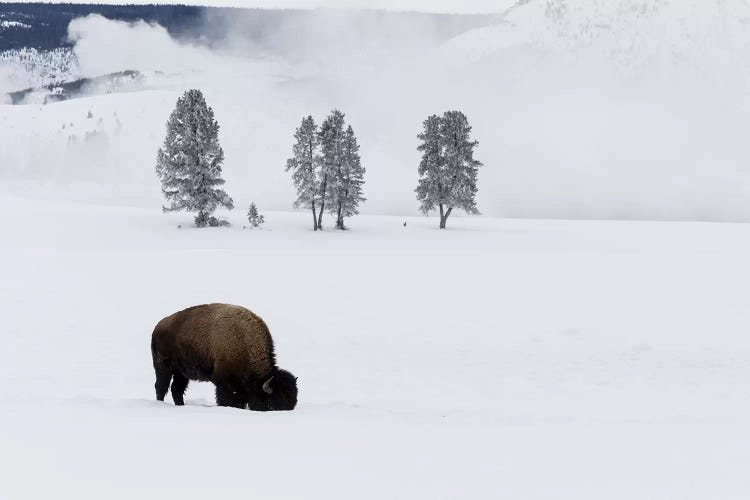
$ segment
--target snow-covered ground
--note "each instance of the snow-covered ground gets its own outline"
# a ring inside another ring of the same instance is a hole
[[[452,217],[447,231],[437,231],[435,218],[362,216],[350,220],[351,231],[312,233],[308,213],[266,212],[266,230],[242,230],[242,212],[230,213],[234,228],[193,230],[189,214],[163,215],[154,209],[65,201],[31,185],[0,184],[0,317],[4,323],[0,335],[0,498],[203,498],[226,494],[258,498],[331,498],[686,499],[744,499],[750,495],[750,351],[747,288],[750,278],[750,226],[733,224],[542,221]],[[183,408],[154,401],[149,343],[152,327],[162,317],[187,305],[221,300],[250,307],[267,321],[276,341],[279,364],[300,377],[300,405],[291,413],[261,413],[214,407],[211,384],[192,383]]]
[[[179,44],[161,27],[88,18],[71,23],[75,57],[28,53],[0,81],[23,82],[37,74],[24,66],[74,69],[89,77],[132,68],[145,74],[141,87],[51,104],[0,105],[0,469],[0,498],[200,498],[241,495],[260,499],[564,499],[579,500],[750,499],[750,308],[748,304],[750,225],[729,223],[517,220],[495,216],[749,221],[750,217],[746,4],[740,2],[582,2],[523,2],[502,23],[473,30],[440,44],[416,27],[412,46],[368,45],[346,21],[348,16],[326,18],[316,29],[336,36],[275,40],[294,49],[283,57],[245,58],[230,50]],[[279,364],[299,377],[300,405],[291,413],[258,413],[215,407],[211,384],[192,383],[183,408],[155,401],[149,337],[157,320],[186,306],[215,301],[243,304],[263,316],[274,334]],[[235,199],[231,228],[195,230],[191,214],[163,214],[154,164],[176,98],[189,87],[202,88],[221,126],[226,191]],[[364,214],[347,221],[351,231],[312,232],[309,212],[287,212],[295,193],[285,166],[300,118],[311,113],[319,123],[332,108],[341,108],[358,134],[366,176]],[[466,111],[478,141],[480,217],[451,217],[446,231],[437,230],[437,218],[416,217],[417,134],[424,117],[450,109]],[[267,220],[264,230],[242,229],[249,202],[255,201]]]

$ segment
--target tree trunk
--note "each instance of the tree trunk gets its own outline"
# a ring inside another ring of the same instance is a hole
[[[312,138],[308,142],[308,155],[309,165],[311,165],[310,172],[314,179],[315,175],[314,168],[315,163],[314,156],[314,148]],[[316,211],[315,200],[315,196],[313,192],[311,207],[312,209],[314,231],[317,231],[319,228],[319,224],[318,217]]]
[[[325,202],[325,195],[327,184],[327,173],[323,179],[322,187],[321,192],[321,205],[318,217],[318,229],[322,231],[322,219],[324,210]]]
[[[451,213],[453,209],[453,207],[449,207],[447,211],[444,211],[444,208],[442,204],[440,204],[440,227],[441,229],[445,229],[447,220]]]
[[[343,208],[343,201],[338,203],[338,219],[337,226],[338,224],[338,229],[342,230],[346,230],[344,223],[344,218],[342,214]],[[344,193],[344,200],[348,199],[348,188],[347,188]]]
[[[342,204],[340,203],[338,204],[337,215],[337,229],[344,230],[345,228],[342,215]]]
[[[206,211],[200,210],[195,218],[195,223],[196,227],[200,228],[207,227],[208,225],[209,215]]]

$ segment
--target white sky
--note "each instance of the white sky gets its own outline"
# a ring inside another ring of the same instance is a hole
[[[228,6],[258,8],[316,8],[316,7],[403,10],[409,10],[431,12],[467,13],[490,12],[501,12],[516,0],[183,0],[178,3],[187,4],[218,6]],[[69,3],[90,3],[111,4],[132,3],[141,4],[146,3],[169,4],[174,2],[159,0],[130,0],[126,2],[114,0],[65,0]],[[8,0],[0,0],[1,4]]]

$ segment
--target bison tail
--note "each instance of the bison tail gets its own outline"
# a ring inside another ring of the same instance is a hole
[[[153,365],[155,368],[159,365],[161,361],[161,357],[156,349],[155,339],[152,336],[151,343],[151,351],[152,355]]]

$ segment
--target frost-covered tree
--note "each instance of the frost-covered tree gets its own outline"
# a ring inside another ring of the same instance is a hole
[[[364,176],[365,170],[362,166],[359,151],[359,146],[352,127],[348,126],[341,140],[341,161],[329,182],[330,200],[331,204],[329,210],[336,215],[336,227],[341,230],[345,229],[344,218],[358,214],[358,205],[366,199],[362,195],[362,187],[364,183]]]
[[[218,187],[226,182],[221,178],[224,155],[218,139],[219,126],[212,109],[207,105],[201,90],[188,90],[178,101],[167,123],[167,134],[162,148],[158,151],[156,171],[162,183],[162,191],[169,205],[162,206],[164,211],[180,211],[197,212],[194,223],[198,227],[229,225],[224,221],[220,221],[211,215],[218,207],[233,208],[233,202],[226,192]]]
[[[335,190],[334,183],[337,174],[341,169],[344,160],[343,153],[344,123],[344,114],[338,110],[333,110],[331,113],[323,122],[318,133],[320,142],[321,154],[320,191],[322,198],[318,221],[318,227],[322,230],[322,215],[326,204],[332,205],[335,201],[333,198]]]
[[[256,228],[264,223],[264,216],[259,213],[256,206],[254,202],[251,203],[247,214],[249,223],[250,223],[251,227]]]
[[[293,147],[293,157],[287,160],[286,171],[292,171],[292,176],[297,192],[296,207],[303,206],[312,209],[314,230],[322,229],[322,218],[327,206],[329,212],[336,216],[336,228],[345,229],[344,219],[358,213],[358,205],[366,199],[362,196],[365,169],[362,167],[357,140],[353,130],[350,126],[345,129],[345,115],[338,110],[333,110],[318,129],[311,115],[305,118],[295,132],[296,142]]]
[[[477,190],[477,177],[478,169],[482,164],[473,157],[474,149],[479,142],[470,140],[471,127],[465,115],[459,111],[448,111],[441,117],[434,115],[427,118],[423,124],[425,130],[417,136],[422,142],[417,149],[422,152],[422,159],[418,169],[419,179],[416,191],[421,211],[425,214],[438,207],[440,215],[440,228],[444,230],[448,218],[455,207],[471,214],[478,214],[475,198]]]
[[[316,206],[323,203],[323,194],[321,190],[321,179],[319,173],[321,159],[318,150],[319,142],[318,129],[311,115],[302,120],[300,127],[296,130],[294,135],[296,142],[293,147],[293,157],[287,160],[286,171],[292,171],[292,178],[297,191],[297,199],[294,203],[295,207],[306,207],[312,209],[313,219],[313,227],[316,232],[319,228],[319,220]]]
[[[420,210],[426,214],[436,206],[435,199],[440,197],[439,193],[444,191],[441,183],[444,166],[444,160],[442,151],[441,130],[441,119],[436,115],[430,115],[423,123],[424,130],[417,136],[422,142],[417,149],[422,152],[422,158],[418,167],[419,181],[416,189],[417,197],[420,202]]]

